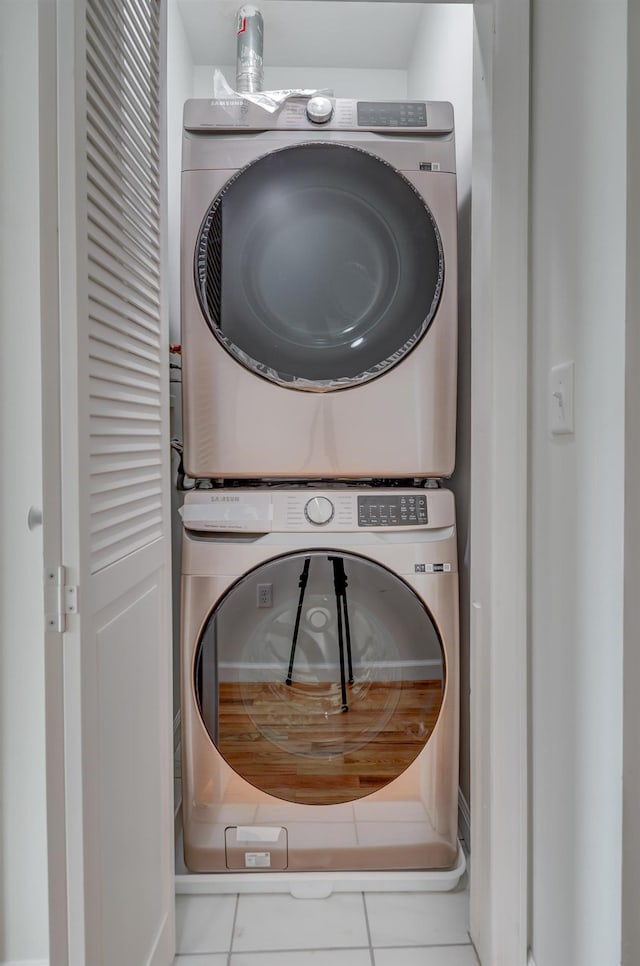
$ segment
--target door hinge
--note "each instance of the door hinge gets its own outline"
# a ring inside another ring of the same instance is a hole
[[[67,583],[67,575],[66,568],[60,565],[45,568],[45,621],[47,629],[63,633],[67,628],[67,615],[78,613],[78,587]]]

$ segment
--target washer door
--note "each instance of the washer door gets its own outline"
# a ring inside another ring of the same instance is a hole
[[[276,383],[298,389],[322,391],[344,388],[375,378],[400,361],[424,335],[436,312],[443,284],[444,262],[440,235],[432,214],[413,185],[386,162],[360,149],[339,144],[318,142],[288,147],[266,155],[240,171],[217,196],[208,211],[199,234],[195,262],[196,287],[205,318],[220,343],[246,368]]]
[[[278,798],[297,803],[328,804],[352,801],[378,790],[401,774],[423,749],[433,731],[444,700],[445,660],[438,629],[423,602],[404,581],[371,560],[347,553],[312,551],[288,554],[260,566],[233,585],[208,616],[194,659],[194,693],[205,729],[230,767],[252,785]]]

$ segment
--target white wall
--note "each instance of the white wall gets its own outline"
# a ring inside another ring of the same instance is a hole
[[[530,444],[531,548],[531,665],[532,901],[531,944],[536,966],[612,966],[620,962],[621,844],[622,650],[626,144],[626,1],[532,0],[532,43],[531,434]],[[575,360],[575,435],[550,437],[547,412],[549,367],[564,360]]]
[[[469,639],[470,635],[469,530],[470,488],[471,318],[471,207],[473,60],[473,8],[471,4],[449,5],[435,4],[424,7],[407,72],[407,94],[410,98],[451,101],[454,107],[458,185],[459,229],[459,328],[458,409],[456,467],[451,486],[456,496],[460,582],[461,670],[461,724],[460,787],[468,805],[470,800]]]
[[[313,67],[265,66],[263,90],[273,90],[294,88],[311,89],[329,89],[339,97],[394,99],[407,97],[407,74],[405,70],[335,67]],[[213,66],[197,65],[194,70],[194,97],[211,97],[213,90]],[[235,65],[216,65],[221,70],[230,86],[235,88]]]
[[[414,39],[412,53],[407,72],[407,95],[412,98],[450,101],[454,107],[456,130],[456,147],[459,201],[464,202],[471,191],[472,131],[473,4],[467,4],[426,4],[420,19],[419,29]]]
[[[0,355],[0,381],[4,403],[0,408],[0,450],[3,460],[0,488],[0,824],[0,962],[45,959],[48,953],[45,770],[42,528],[29,532],[26,518],[31,505],[42,507],[39,272],[38,95],[37,0],[4,0],[0,7],[0,218],[0,312],[2,323],[2,351]]]

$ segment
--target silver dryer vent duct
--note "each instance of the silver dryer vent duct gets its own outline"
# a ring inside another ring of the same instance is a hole
[[[263,86],[263,37],[264,31],[263,18],[258,8],[247,3],[238,10],[237,21],[236,91],[242,93],[252,93],[261,91]]]

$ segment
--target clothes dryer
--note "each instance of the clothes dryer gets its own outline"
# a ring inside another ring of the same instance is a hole
[[[457,359],[457,217],[454,124],[452,105],[440,102],[370,102],[342,99],[292,100],[272,115],[243,99],[187,101],[184,113],[182,196],[182,322],[185,466],[190,476],[220,478],[353,478],[448,477],[454,469]]]
[[[185,863],[193,872],[452,869],[457,859],[458,743],[458,583],[453,495],[442,489],[335,488],[322,490],[299,487],[275,490],[223,489],[189,493],[184,507],[181,662],[183,814]]]

